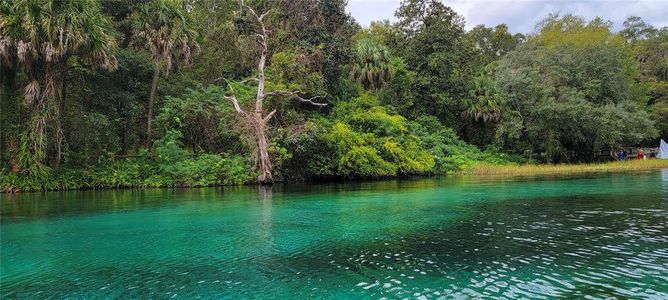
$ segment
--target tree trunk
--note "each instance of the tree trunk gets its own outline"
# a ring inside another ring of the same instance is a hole
[[[259,158],[259,168],[260,174],[258,177],[258,181],[262,184],[271,184],[274,182],[272,172],[271,174],[272,167],[268,152],[268,142],[265,133],[266,123],[261,113],[255,113],[253,122],[255,129],[255,134],[257,138],[257,143]]]
[[[65,65],[61,74],[60,81],[60,86],[57,98],[58,98],[56,105],[56,156],[55,165],[58,169],[60,167],[62,156],[62,146],[64,138],[63,124],[65,111],[66,83],[67,66]]]
[[[266,12],[261,15],[257,15],[253,9],[240,0],[240,4],[241,8],[246,10],[254,16],[260,28],[259,33],[255,34],[261,47],[261,53],[257,68],[258,74],[256,78],[258,82],[254,110],[246,112],[241,108],[235,95],[224,97],[231,102],[237,112],[247,120],[253,128],[255,137],[257,138],[257,152],[259,159],[259,171],[258,182],[262,184],[272,184],[274,181],[271,171],[272,167],[268,152],[268,142],[265,131],[267,123],[277,111],[273,110],[264,117],[264,110],[263,103],[266,97],[272,95],[278,95],[295,97],[302,101],[318,106],[323,106],[327,104],[316,103],[312,101],[315,97],[310,99],[304,99],[298,96],[299,91],[274,91],[267,93],[265,91],[265,71],[268,48],[268,31],[265,26],[263,19],[269,11]],[[232,86],[229,86],[233,94]]]
[[[156,62],[155,67],[150,94],[148,106],[147,123],[146,139],[145,146],[150,149],[152,142],[152,129],[153,109],[156,96],[158,80],[159,78],[160,68],[159,63]]]

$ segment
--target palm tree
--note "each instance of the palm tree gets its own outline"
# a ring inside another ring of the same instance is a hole
[[[82,62],[91,66],[111,70],[116,69],[116,59],[114,55],[117,45],[111,22],[101,12],[99,2],[92,0],[66,1],[48,0],[17,0],[15,1],[0,1],[0,55],[4,60],[16,63],[27,77],[27,83],[23,90],[24,104],[31,108],[32,114],[27,133],[29,144],[25,157],[30,157],[30,162],[25,162],[23,166],[41,167],[45,157],[47,121],[55,121],[56,147],[57,151],[56,164],[60,161],[63,136],[61,117],[63,102],[62,87],[71,56],[79,56]]]
[[[191,64],[191,52],[199,52],[199,46],[195,40],[195,31],[190,28],[191,22],[182,2],[178,0],[156,0],[141,5],[131,16],[134,35],[132,46],[149,50],[153,58],[154,72],[149,99],[147,117],[146,146],[150,148],[151,140],[153,112],[158,81],[162,71],[167,77],[175,63],[181,62],[187,64]]]
[[[366,89],[373,91],[380,88],[385,87],[392,77],[389,49],[371,37],[363,37],[356,43],[355,52],[356,59],[351,68],[350,76]]]
[[[466,103],[466,108],[464,112],[464,116],[477,121],[481,121],[485,123],[490,122],[495,122],[500,119],[503,106],[505,102],[505,98],[498,88],[494,80],[484,75],[474,78],[472,83],[472,87],[469,91],[469,97]]]

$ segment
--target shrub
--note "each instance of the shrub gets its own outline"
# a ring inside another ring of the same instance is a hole
[[[339,174],[345,177],[387,177],[397,175],[397,166],[391,163],[386,161],[381,157],[376,149],[366,146],[354,146],[339,159]]]

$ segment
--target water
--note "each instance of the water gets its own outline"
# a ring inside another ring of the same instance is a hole
[[[5,298],[279,298],[389,298],[529,298],[581,297],[668,299],[668,170],[637,175],[611,175],[572,179],[561,178],[522,180],[485,179],[460,177],[349,184],[275,186],[271,189],[252,187],[173,190],[165,189],[1,195],[0,297]]]

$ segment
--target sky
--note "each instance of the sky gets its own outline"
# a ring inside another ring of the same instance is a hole
[[[466,19],[466,28],[470,29],[479,24],[484,24],[489,27],[503,23],[507,24],[511,32],[520,33],[529,33],[534,31],[536,23],[549,13],[558,12],[562,14],[572,13],[590,19],[596,16],[614,22],[615,28],[619,29],[626,18],[630,16],[639,16],[648,23],[659,28],[668,25],[668,0],[547,0],[441,0],[447,5],[451,7]],[[348,0],[347,10],[362,26],[366,27],[373,21],[387,19],[394,21],[394,12],[399,6],[402,0]]]

